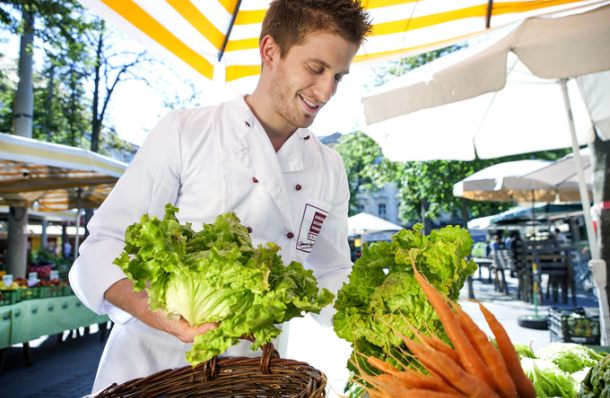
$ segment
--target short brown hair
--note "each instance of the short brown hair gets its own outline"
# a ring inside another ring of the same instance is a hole
[[[266,35],[270,35],[278,44],[282,58],[293,45],[302,44],[307,35],[316,32],[327,32],[337,34],[350,42],[361,45],[366,35],[370,30],[371,26],[368,13],[363,9],[359,0],[275,0],[271,3],[263,21],[260,40]]]

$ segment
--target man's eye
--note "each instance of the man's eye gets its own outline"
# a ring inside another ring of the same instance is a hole
[[[322,74],[324,70],[322,68],[318,68],[308,67],[308,68],[312,74],[318,75]]]

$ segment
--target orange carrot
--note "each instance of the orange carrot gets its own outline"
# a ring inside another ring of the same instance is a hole
[[[492,313],[479,302],[479,307],[495,337],[500,353],[515,384],[520,398],[536,398],[536,393],[532,383],[525,374],[521,366],[519,358],[509,337],[505,329]]]
[[[436,375],[427,375],[413,369],[399,370],[386,362],[374,357],[369,357],[368,360],[370,364],[386,373],[390,374],[403,382],[407,386],[410,388],[426,389],[440,392],[453,393],[460,393],[452,387],[447,385],[445,381]]]
[[[411,326],[411,330],[420,341],[425,344],[431,348],[444,353],[449,356],[458,363],[460,363],[459,355],[446,343],[436,336],[432,335],[428,335],[423,333],[419,331],[415,328]]]
[[[440,376],[433,374],[427,375],[412,369],[406,369],[399,374],[397,377],[407,382],[412,388],[425,389],[441,392],[459,394],[459,391],[445,382]]]
[[[514,382],[509,373],[506,365],[500,353],[490,342],[487,336],[461,308],[456,304],[451,304],[454,310],[462,327],[466,332],[466,334],[489,368],[492,375],[496,391],[504,398],[513,398],[517,397],[517,390]]]
[[[414,275],[420,286],[426,295],[430,303],[434,308],[439,317],[450,340],[459,356],[462,366],[471,374],[476,376],[490,386],[494,385],[492,377],[487,367],[465,334],[459,323],[457,318],[447,303],[445,297],[434,288],[416,268],[415,264],[413,264]]]
[[[367,359],[369,363],[378,369],[384,372],[393,375],[397,375],[395,374],[400,373],[400,369],[397,368],[387,362],[373,356],[369,356]]]
[[[374,387],[374,389],[368,389],[369,394],[373,396],[395,398],[410,397],[427,398],[454,398],[458,397],[462,398],[464,395],[458,392],[452,393],[442,392],[421,388],[410,388],[390,379],[384,378],[383,380],[379,380],[379,376],[377,376],[375,381],[369,381]]]
[[[459,394],[440,392],[422,389],[407,389],[400,391],[400,395],[392,395],[393,398],[411,397],[418,398],[463,398],[463,394]]]
[[[458,390],[469,397],[474,398],[499,398],[499,395],[493,391],[489,385],[475,376],[468,373],[449,357],[441,352],[436,351],[412,340],[405,338],[404,341],[409,349],[428,370],[437,374]]]

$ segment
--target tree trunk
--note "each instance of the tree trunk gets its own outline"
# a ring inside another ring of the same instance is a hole
[[[467,208],[465,199],[461,199],[463,200],[460,200],[460,214],[462,222],[462,227],[467,229],[468,222],[469,218],[468,208]]]
[[[593,144],[594,179],[593,177],[593,197],[594,203],[598,204],[610,201],[610,141],[601,141],[597,135]],[[610,273],[608,269],[610,265],[610,209],[604,209],[608,206],[602,206],[599,228],[601,259],[605,260],[607,268],[607,281],[606,291],[610,298]]]
[[[427,215],[426,215],[428,208],[428,201],[424,198],[421,202],[421,221],[423,225],[424,229],[424,233],[427,235],[430,233],[432,228],[431,221]]]
[[[8,217],[8,243],[7,260],[8,266],[7,273],[11,274],[15,277],[25,277],[27,266],[27,236],[25,231],[27,227],[28,211],[28,207],[20,207],[10,206]]]
[[[75,70],[74,65],[71,65],[70,70],[70,82],[69,86],[70,88],[70,105],[68,117],[69,141],[71,146],[76,146],[76,127],[75,129],[77,106],[78,95],[77,88],[78,81]]]
[[[104,31],[102,30],[99,35],[97,43],[95,63],[94,66],[94,88],[92,106],[92,126],[91,145],[90,149],[94,152],[99,152],[99,138],[101,127],[101,121],[99,115],[100,85],[100,76],[102,61],[102,57],[104,37]]]
[[[52,60],[49,70],[49,73],[47,87],[47,95],[45,101],[46,108],[45,112],[45,127],[46,131],[47,141],[52,141],[53,131],[53,107],[54,87],[55,65]]]
[[[19,81],[15,101],[13,120],[13,134],[30,138],[32,137],[33,101],[32,68],[33,59],[32,54],[34,19],[33,14],[24,10],[22,14],[24,26],[24,30],[21,37],[18,74],[19,72]],[[25,230],[27,226],[28,216],[28,209],[24,204],[16,207],[9,206],[8,229],[8,250],[7,254],[8,272],[17,277],[25,277],[27,265],[27,238]]]
[[[15,101],[13,120],[13,126],[14,134],[30,138],[32,137],[33,103],[33,94],[32,71],[33,55],[32,57],[33,43],[34,15],[23,10],[22,16],[24,25],[24,30],[22,35],[20,44],[19,67],[18,66],[19,79]]]

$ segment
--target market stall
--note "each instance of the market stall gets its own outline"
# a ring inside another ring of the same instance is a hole
[[[126,168],[124,163],[81,148],[66,146],[13,135],[0,133],[0,204],[9,205],[7,271],[16,276],[24,277],[26,270],[26,241],[24,233],[27,223],[28,208],[32,207],[37,210],[52,211],[98,207]],[[80,210],[75,215],[75,223],[79,224]],[[77,233],[74,247],[78,247],[79,236]]]
[[[8,346],[22,343],[27,365],[32,365],[32,360],[29,342],[43,336],[49,336],[71,330],[96,324],[100,324],[100,330],[105,331],[108,317],[96,315],[84,306],[72,292],[68,286],[60,287],[54,287],[30,288],[0,291],[0,364]]]

